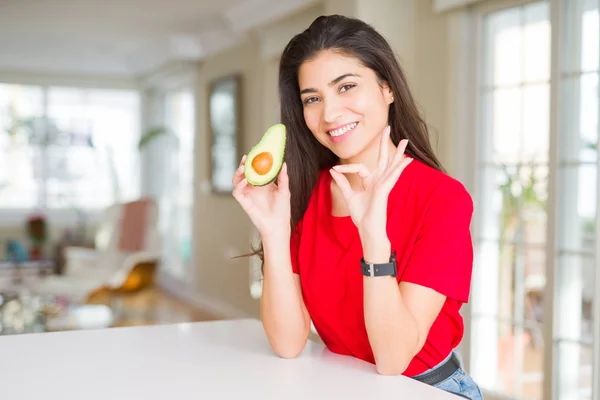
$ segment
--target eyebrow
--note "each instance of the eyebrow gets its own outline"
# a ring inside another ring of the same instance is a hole
[[[360,77],[360,75],[352,73],[348,73],[340,76],[336,78],[329,83],[329,86],[332,86],[338,83],[344,79],[348,77]],[[301,91],[300,94],[313,93],[317,92],[317,90],[313,88],[306,88]]]

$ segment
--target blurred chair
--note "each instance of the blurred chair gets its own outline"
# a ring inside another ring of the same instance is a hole
[[[95,245],[93,249],[82,247],[68,247],[64,249],[65,264],[63,274],[42,279],[29,286],[31,289],[40,294],[64,296],[75,302],[85,302],[98,291],[133,292],[152,285],[161,250],[161,243],[158,227],[158,210],[155,202],[149,199],[141,199],[132,202],[116,204],[106,209],[95,237]]]

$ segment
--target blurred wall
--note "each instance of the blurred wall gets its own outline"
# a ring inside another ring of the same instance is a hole
[[[241,130],[240,151],[243,155],[260,139],[266,128],[278,120],[277,107],[277,87],[276,48],[289,40],[280,41],[283,35],[291,35],[295,32],[286,27],[301,25],[319,15],[320,7],[306,10],[270,26],[248,38],[244,43],[202,62],[199,68],[198,102],[198,124],[196,146],[198,164],[196,171],[198,192],[195,204],[195,220],[197,231],[195,257],[195,289],[203,304],[214,311],[226,308],[231,316],[259,316],[259,301],[251,298],[249,292],[249,258],[231,260],[232,256],[246,253],[250,250],[249,243],[253,228],[249,219],[231,195],[217,195],[210,193],[208,187],[210,162],[208,120],[208,94],[211,81],[232,74],[240,74],[242,81]]]

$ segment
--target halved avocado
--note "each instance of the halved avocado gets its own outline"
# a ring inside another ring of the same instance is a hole
[[[281,170],[283,164],[286,142],[286,127],[282,124],[275,124],[268,129],[258,143],[249,152],[245,161],[244,169],[244,173],[248,183],[254,186],[263,186],[268,184],[276,178]]]

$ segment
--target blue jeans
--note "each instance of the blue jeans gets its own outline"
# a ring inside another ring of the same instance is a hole
[[[462,362],[461,367],[454,372],[450,377],[439,383],[433,386],[445,391],[453,393],[471,400],[483,400],[483,396],[481,391],[478,386],[473,380],[470,375],[466,373],[462,367]],[[422,373],[424,374],[434,370],[444,363],[451,356],[449,355],[446,360],[442,361],[439,365],[432,368]]]

